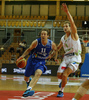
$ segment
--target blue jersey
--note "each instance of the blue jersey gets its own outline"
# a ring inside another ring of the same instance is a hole
[[[44,46],[41,42],[41,38],[38,38],[37,40],[38,44],[37,44],[36,48],[34,48],[31,52],[32,59],[33,58],[38,59],[42,60],[41,59],[45,60],[48,56],[50,51],[51,51],[52,47],[52,42],[49,38],[47,44],[45,45]]]
[[[28,59],[25,71],[25,76],[28,77],[35,74],[35,72],[38,68],[39,69],[42,71],[43,74],[47,69],[47,67],[45,65],[45,60],[48,56],[50,51],[51,51],[52,47],[52,42],[49,38],[48,41],[46,45],[42,45],[41,40],[41,38],[38,38],[37,40],[38,44],[37,44],[36,48],[34,48],[31,52],[31,54],[29,58]]]

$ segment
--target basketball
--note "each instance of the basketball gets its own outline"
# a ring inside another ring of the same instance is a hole
[[[21,59],[17,59],[16,62],[17,67],[22,68],[24,68],[25,67],[27,63],[25,58],[19,58]]]

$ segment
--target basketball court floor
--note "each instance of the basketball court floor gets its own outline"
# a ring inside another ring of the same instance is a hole
[[[87,78],[81,78],[69,77],[69,81],[68,81],[66,86],[64,90],[64,96],[65,97],[61,98],[56,97],[59,90],[58,84],[59,86],[59,81],[56,76],[41,76],[35,87],[32,89],[35,90],[35,94],[33,96],[25,98],[22,98],[22,95],[23,93],[26,89],[26,84],[24,80],[24,76],[22,75],[7,75],[1,74],[0,77],[0,100],[72,100],[72,98],[76,92],[79,87]],[[89,100],[89,90],[86,95],[84,95],[82,99],[79,100]]]

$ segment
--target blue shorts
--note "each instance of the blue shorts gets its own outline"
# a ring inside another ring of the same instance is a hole
[[[45,65],[45,60],[34,59],[30,56],[28,59],[27,64],[25,70],[25,76],[28,77],[35,74],[35,72],[38,68],[39,69],[42,71],[43,74],[46,70],[47,68]]]

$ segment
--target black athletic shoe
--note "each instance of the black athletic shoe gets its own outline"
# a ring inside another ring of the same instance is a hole
[[[63,97],[64,95],[62,91],[59,91],[57,97]]]

